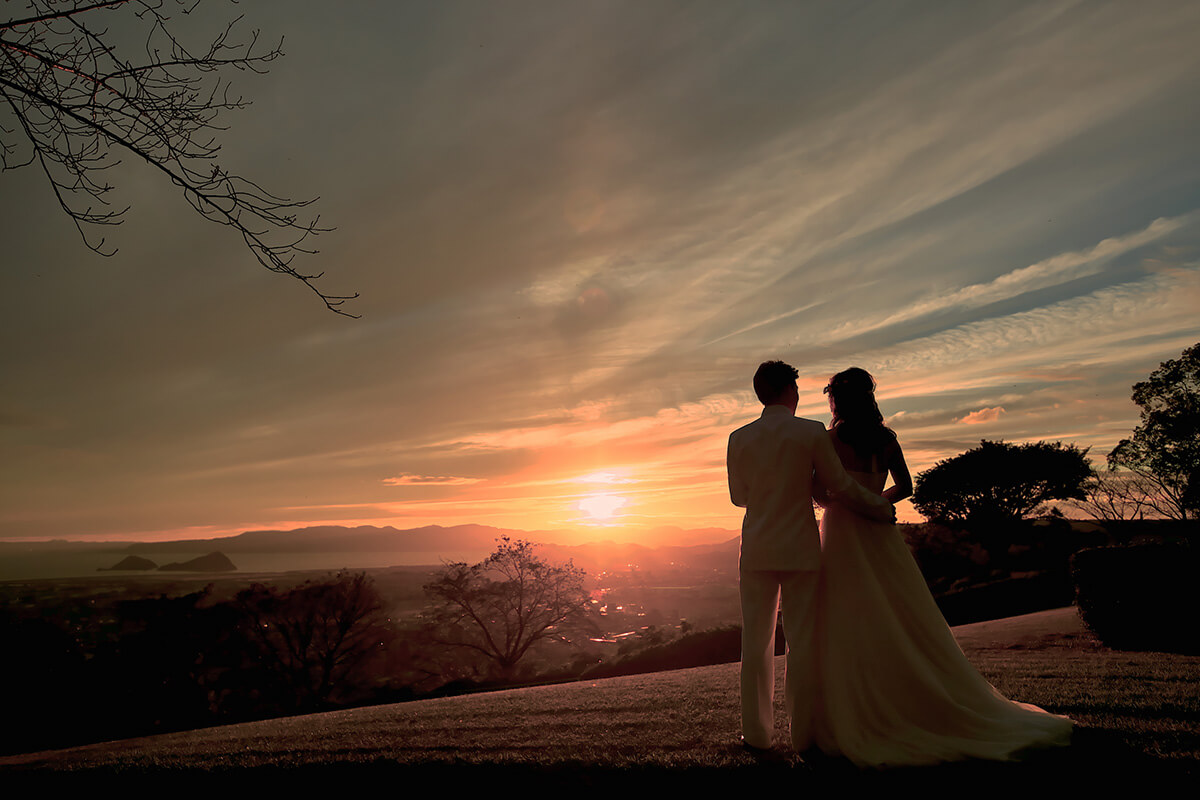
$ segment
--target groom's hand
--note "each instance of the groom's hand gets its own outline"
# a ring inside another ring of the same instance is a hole
[[[895,524],[897,517],[896,507],[889,501],[884,500],[887,506],[879,508],[870,516],[878,521]]]
[[[894,504],[879,495],[872,495],[872,501],[870,506],[866,508],[861,507],[856,510],[859,514],[875,521],[893,524],[897,521],[897,512]]]

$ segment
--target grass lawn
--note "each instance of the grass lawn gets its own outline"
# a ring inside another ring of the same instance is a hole
[[[859,771],[840,759],[801,759],[781,747],[766,757],[749,755],[738,746],[737,664],[429,700],[192,731],[0,759],[0,784],[16,779],[79,778],[85,786],[108,780],[157,779],[173,785],[268,779],[275,783],[384,780],[398,788],[431,779],[441,786],[483,789],[501,784],[556,791],[660,793],[665,790],[740,789],[749,784],[781,790],[909,787],[966,794],[1094,788],[1200,778],[1200,656],[1107,651],[1081,628],[1072,608],[955,629],[966,654],[1004,695],[1070,716],[1078,724],[1074,745],[1005,764],[970,762],[926,768]],[[777,714],[777,741],[786,742],[786,721],[780,707]]]

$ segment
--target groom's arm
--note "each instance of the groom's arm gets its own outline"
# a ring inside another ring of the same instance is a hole
[[[866,489],[846,472],[827,435],[823,433],[817,438],[814,450],[814,460],[815,478],[824,489],[829,501],[835,502],[862,516],[878,521],[893,522],[897,519],[894,505],[881,496]]]
[[[727,473],[731,502],[736,506],[743,508],[747,507],[748,498],[748,491],[741,477],[740,470],[737,463],[737,455],[733,434],[729,439],[727,450]]]

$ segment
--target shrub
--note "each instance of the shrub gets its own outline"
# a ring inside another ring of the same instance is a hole
[[[1082,619],[1103,644],[1114,649],[1159,651],[1200,654],[1200,593],[1197,589],[1197,580],[1200,576],[1200,553],[1190,545],[1146,544],[1084,549],[1074,554],[1071,561],[1071,574]]]

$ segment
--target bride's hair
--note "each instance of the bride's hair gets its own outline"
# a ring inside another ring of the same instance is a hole
[[[876,382],[869,372],[857,367],[852,367],[834,375],[823,391],[829,395],[832,415],[832,425],[840,440],[852,446],[857,455],[864,458],[881,449],[895,434],[883,424],[883,418],[874,396]]]

